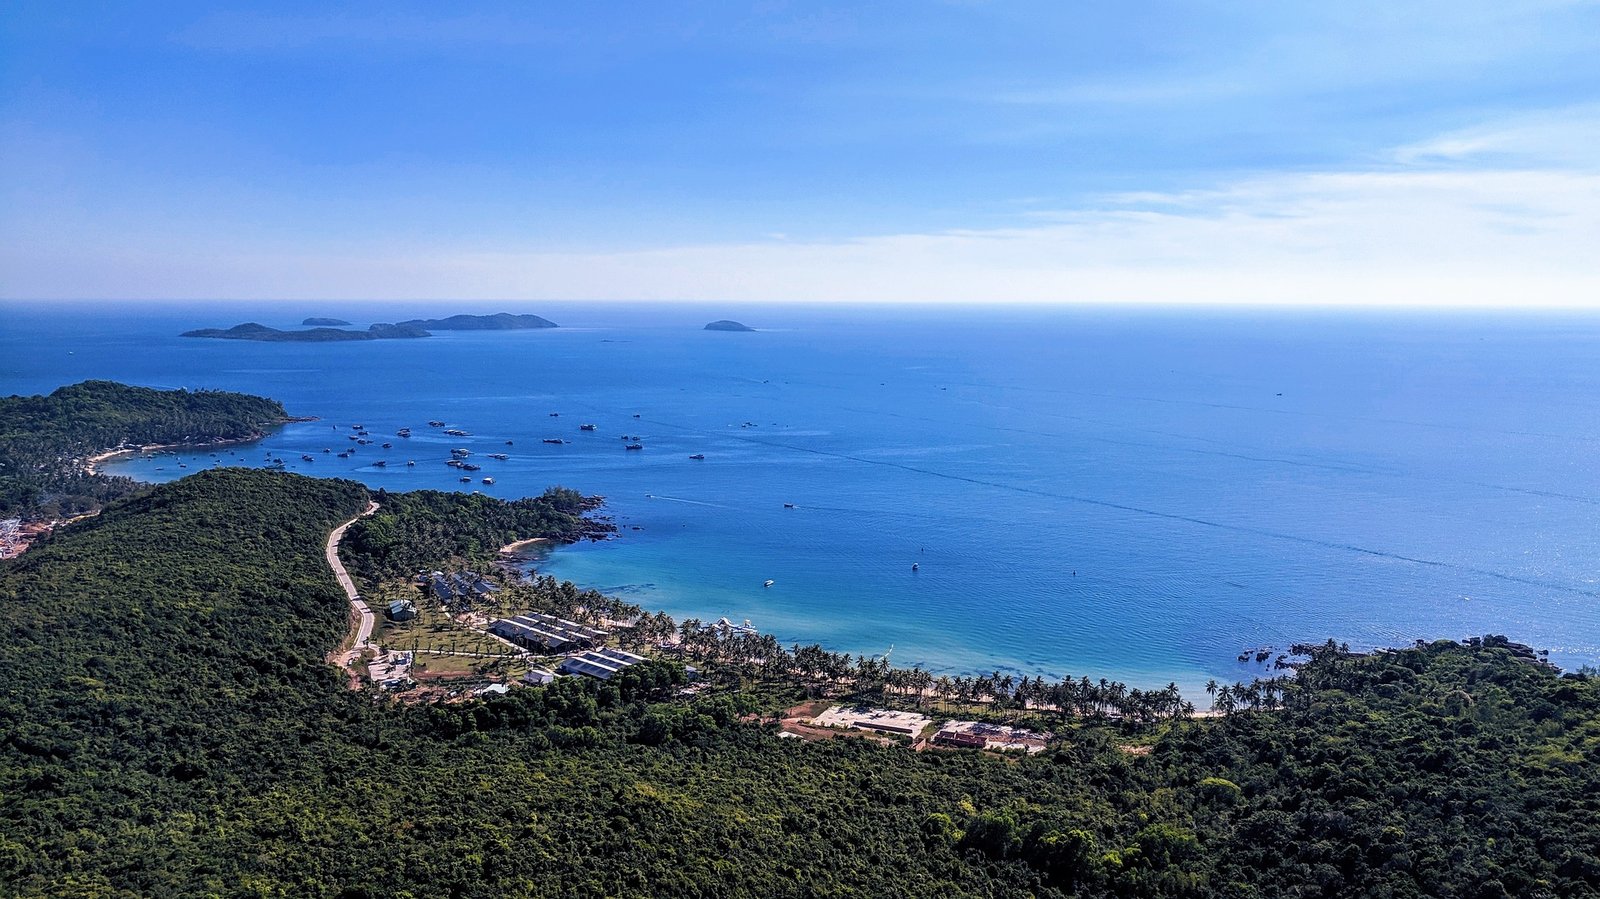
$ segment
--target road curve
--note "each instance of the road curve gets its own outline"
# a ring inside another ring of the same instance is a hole
[[[352,675],[352,685],[359,684],[359,677],[352,667],[355,661],[369,648],[376,649],[370,642],[375,620],[372,611],[360,598],[353,581],[339,558],[338,550],[340,541],[348,528],[361,518],[372,514],[380,507],[376,501],[370,501],[364,512],[339,526],[330,533],[325,550],[326,560],[346,594],[353,612],[358,616],[355,633],[349,649],[338,656],[338,665]]]

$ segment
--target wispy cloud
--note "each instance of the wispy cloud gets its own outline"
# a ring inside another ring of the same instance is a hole
[[[187,296],[718,299],[911,302],[1127,302],[1487,306],[1600,306],[1600,270],[1593,264],[1594,236],[1600,233],[1600,172],[1588,166],[1546,164],[1543,168],[1459,164],[1478,150],[1405,150],[1395,155],[1412,162],[1377,170],[1265,175],[1202,190],[1117,195],[1080,208],[1060,210],[1039,226],[869,236],[825,243],[767,239],[745,243],[670,247],[624,252],[556,253],[502,249],[490,252],[442,253],[416,247],[337,253],[218,254],[201,262],[133,248],[110,264],[83,266],[75,292],[85,295],[174,294]],[[1561,160],[1571,154],[1564,144],[1589,126],[1555,129],[1511,123],[1482,129],[1484,147],[1518,146],[1522,156]],[[27,296],[32,263],[13,259],[6,266],[19,275],[5,292]],[[1548,119],[1574,122],[1593,110],[1567,110]],[[1423,146],[1452,147],[1460,138],[1443,136]],[[1448,167],[1425,162],[1448,154]]]

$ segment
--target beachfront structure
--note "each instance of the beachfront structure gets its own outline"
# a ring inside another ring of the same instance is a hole
[[[932,719],[916,713],[861,706],[856,707],[834,706],[811,720],[814,726],[848,728],[915,737],[932,723]]]
[[[563,673],[587,675],[602,680],[607,680],[627,667],[646,661],[645,657],[621,650],[610,648],[602,648],[597,650],[585,652],[565,659],[557,669]]]
[[[997,750],[1020,750],[1030,753],[1044,751],[1053,735],[985,722],[969,721],[949,721],[931,739],[935,745],[956,748],[971,748]]]
[[[537,612],[529,612],[512,618],[498,619],[488,627],[491,633],[532,649],[553,652],[590,648],[604,644],[608,636],[607,632],[565,619]]]
[[[500,588],[483,575],[467,572],[457,572],[449,574],[439,571],[429,573],[419,573],[417,581],[419,587],[430,594],[445,608],[456,609],[468,607],[474,602],[488,597]]]

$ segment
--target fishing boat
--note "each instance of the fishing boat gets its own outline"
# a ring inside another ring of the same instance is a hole
[[[376,467],[386,467],[388,461],[382,460],[377,460],[372,464]]]
[[[484,477],[481,482],[486,485],[492,485],[496,482],[493,477]]]
[[[462,437],[471,436],[470,433],[460,429],[447,429],[443,432],[450,436],[455,436]]]
[[[417,463],[413,460],[408,460],[406,464],[409,467],[414,467]]]
[[[382,448],[387,449],[392,448],[393,444],[388,442],[382,443]]]
[[[786,502],[783,505],[785,509],[792,509],[796,508],[795,504]]]
[[[323,448],[322,451],[323,454],[331,453],[331,448]]]
[[[314,457],[309,454],[302,454],[301,458],[303,461],[310,462],[314,461]]]
[[[631,443],[624,446],[625,450],[634,451],[643,449],[642,444],[638,443]]]
[[[470,476],[464,476],[459,479],[461,483],[470,483],[472,479]]]
[[[495,453],[491,454],[487,457],[503,461],[510,459],[509,458],[508,454],[502,453]]]
[[[450,450],[452,457],[463,458],[472,455],[471,451],[465,448],[454,448]]]
[[[396,432],[396,436],[403,438],[411,438],[412,433],[410,428],[401,428]]]
[[[690,460],[703,460],[706,458],[704,454],[699,453],[689,455]]]
[[[592,432],[597,430],[597,425],[589,423],[580,424],[580,430]]]
[[[435,420],[431,420],[426,423],[431,427],[440,428],[444,426],[445,423],[443,421]]]
[[[548,417],[559,417],[560,413],[558,412],[550,412]]]
[[[462,464],[461,460],[453,458],[446,461],[447,466],[459,468]]]
[[[546,438],[541,441],[546,444],[560,445],[564,444],[564,440],[560,438]]]

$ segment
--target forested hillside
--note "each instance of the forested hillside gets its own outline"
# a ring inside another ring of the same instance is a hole
[[[1061,745],[1036,757],[1004,759],[969,751],[917,753],[855,739],[788,741],[739,718],[756,704],[747,694],[675,695],[683,670],[667,662],[639,667],[605,685],[574,678],[483,702],[404,708],[349,690],[322,658],[343,632],[346,605],[321,560],[325,533],[367,501],[362,486],[270,472],[225,470],[201,473],[118,504],[0,568],[0,894],[23,896],[1067,896],[1587,896],[1600,894],[1600,693],[1593,678],[1558,675],[1495,646],[1443,642],[1365,658],[1324,650],[1283,692],[1281,708],[1137,729],[1106,722],[1067,727]]]
[[[81,463],[89,454],[123,445],[194,443],[253,438],[286,419],[285,409],[275,401],[243,394],[219,391],[153,390],[104,381],[87,381],[61,388],[48,395],[0,397],[0,516],[51,517],[87,511],[112,498],[130,493],[139,486],[129,479],[88,474]]]
[[[378,490],[379,512],[352,525],[342,544],[343,558],[352,571],[371,582],[405,576],[448,559],[490,562],[502,546],[531,537],[547,537],[563,542],[602,536],[615,529],[603,521],[586,516],[599,506],[599,499],[554,486],[538,497],[506,501],[482,495],[425,490],[392,494]]]

